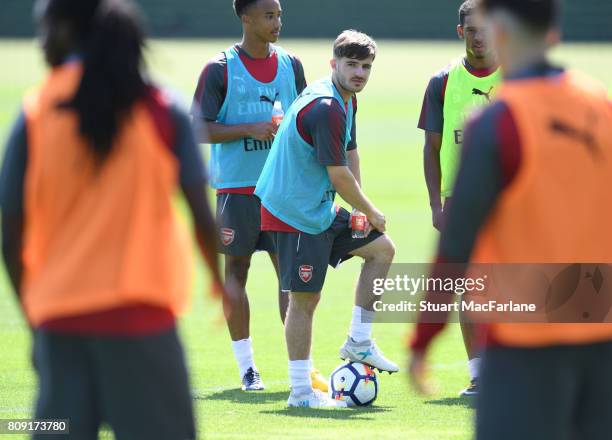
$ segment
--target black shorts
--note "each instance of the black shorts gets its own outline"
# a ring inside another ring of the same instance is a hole
[[[222,254],[234,256],[248,256],[259,250],[275,253],[274,241],[270,232],[261,231],[261,201],[254,195],[248,195],[227,193],[217,194],[217,221],[219,229],[219,247]]]
[[[344,209],[340,209],[332,225],[324,232],[316,235],[300,233],[275,232],[274,237],[279,260],[281,281],[281,289],[286,292],[290,291],[299,292],[320,292],[323,287],[328,265],[335,267],[341,262],[352,258],[351,252],[368,244],[384,234],[374,230],[365,238],[353,239],[349,223],[350,213]]]
[[[35,332],[34,351],[34,363],[39,379],[39,390],[34,417],[41,419],[69,419],[69,435],[35,434],[33,440],[96,440],[102,423],[109,425],[117,439],[157,439],[161,440],[192,439],[196,437],[193,409],[184,356],[175,328],[161,333],[147,336],[122,337],[116,336],[101,337],[60,334],[39,330]]]
[[[610,341],[593,344],[558,346],[534,348],[491,347],[484,352],[480,380],[481,390],[477,400],[476,435],[477,440],[553,439],[557,440],[576,439],[602,440],[611,438],[612,425],[612,345]]]

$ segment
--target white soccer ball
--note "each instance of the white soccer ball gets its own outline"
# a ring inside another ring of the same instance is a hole
[[[329,394],[332,399],[339,400],[346,402],[349,407],[358,406],[366,406],[371,404],[375,401],[378,391],[377,377],[373,369],[364,364],[356,362],[350,362],[341,365],[334,370],[330,377]]]

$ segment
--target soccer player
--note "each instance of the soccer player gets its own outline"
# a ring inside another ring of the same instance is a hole
[[[118,438],[161,439],[196,439],[192,406],[184,355],[175,329],[176,315],[187,306],[191,263],[187,235],[181,231],[171,202],[180,184],[191,211],[199,243],[218,287],[223,285],[217,262],[214,219],[205,195],[205,172],[187,113],[143,74],[143,33],[132,2],[108,0],[39,0],[36,4],[42,47],[51,70],[40,88],[27,96],[9,139],[1,174],[2,244],[7,271],[34,335],[34,362],[40,383],[35,412],[36,419],[69,419],[69,434],[34,434],[34,439],[97,439],[100,425],[107,422]]]
[[[356,139],[355,116],[357,105],[355,94],[361,92],[367,84],[376,54],[376,44],[368,35],[352,30],[341,33],[333,44],[332,77],[321,80],[306,89],[289,109],[276,135],[272,149],[254,193],[262,199],[262,229],[274,232],[279,258],[282,291],[290,297],[285,327],[285,333],[288,350],[291,388],[288,405],[308,407],[341,406],[343,402],[337,402],[313,388],[308,374],[313,315],[321,295],[328,264],[334,267],[353,256],[359,256],[365,260],[356,290],[352,321],[348,339],[340,351],[341,358],[362,362],[389,373],[398,371],[397,365],[385,358],[371,338],[374,296],[372,292],[373,278],[385,278],[394,255],[394,245],[385,232],[386,218],[362,192]],[[369,236],[353,239],[350,225],[350,213],[334,204],[336,191],[355,208],[353,215],[367,215]]]
[[[432,77],[426,90],[418,127],[425,131],[424,162],[424,171],[432,213],[433,226],[440,231],[444,223],[444,209],[451,201],[454,182],[463,142],[463,128],[466,117],[476,108],[489,103],[493,96],[496,86],[501,82],[501,73],[498,67],[495,53],[488,41],[486,27],[481,15],[476,13],[476,0],[467,0],[459,7],[459,23],[456,28],[459,38],[465,42],[466,51],[465,56],[453,62]],[[478,374],[480,359],[478,355],[477,339],[474,325],[462,318],[461,326],[465,347],[469,358],[468,367],[471,378],[471,384],[460,393],[464,396],[472,396],[478,393]]]
[[[210,164],[211,184],[217,191],[217,219],[219,226],[221,252],[225,255],[225,274],[237,281],[240,288],[236,297],[230,298],[231,310],[227,320],[234,354],[242,382],[242,389],[246,391],[264,390],[264,384],[255,365],[249,324],[250,314],[246,286],[252,254],[258,250],[268,251],[278,277],[277,257],[270,232],[261,231],[260,202],[253,194],[255,185],[268,155],[277,126],[271,121],[274,104],[279,102],[285,111],[307,85],[300,60],[273,43],[278,40],[281,27],[281,6],[278,0],[234,0],[234,10],[242,22],[243,34],[242,41],[225,50],[208,62],[202,73],[195,93],[192,114],[195,118],[204,122],[200,142],[212,143]],[[327,381],[314,368],[311,373],[316,386],[327,392]],[[287,297],[278,290],[281,319],[284,323],[287,306]]]
[[[559,5],[557,0],[483,0],[483,5],[492,24],[495,43],[505,79],[494,104],[475,117],[466,128],[464,154],[446,224],[441,237],[439,260],[448,262],[505,263],[612,263],[612,204],[603,201],[612,201],[612,104],[604,87],[582,74],[570,72],[550,64],[547,54],[553,42],[558,41]],[[476,431],[478,439],[564,439],[569,438],[608,439],[612,430],[612,324],[513,324],[495,323],[489,325],[481,377],[482,387],[477,403]],[[417,387],[422,386],[426,349],[443,324],[419,324],[412,343],[413,357],[410,372]]]

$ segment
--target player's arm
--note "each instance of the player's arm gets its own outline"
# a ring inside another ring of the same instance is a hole
[[[425,140],[423,152],[423,158],[424,174],[432,212],[432,222],[435,228],[440,230],[442,225],[441,175],[440,154],[442,142],[443,122],[443,92],[445,85],[446,71],[442,71],[432,77],[428,85],[424,98],[421,113],[419,120],[418,127],[425,131]]]
[[[362,183],[360,169],[360,159],[357,147],[356,124],[357,102],[356,98],[353,97],[353,119],[351,129],[351,139],[347,147],[347,152],[348,166],[351,172],[357,181],[360,187],[362,187]]]
[[[425,141],[423,157],[424,157],[424,173],[429,196],[430,206],[433,213],[442,212],[441,191],[441,176],[440,153],[442,141],[442,134],[430,131],[425,131]],[[440,230],[440,224],[434,221],[434,226]]]
[[[226,125],[211,121],[203,121],[204,130],[199,131],[198,135],[200,143],[224,143],[246,138],[251,138],[262,141],[269,141],[273,140],[277,127],[271,122],[252,123],[248,124]]]
[[[465,263],[469,262],[478,234],[503,190],[512,182],[520,166],[521,148],[516,126],[505,104],[498,102],[488,108],[467,125],[461,163],[454,191],[453,201],[449,209],[447,223],[441,235],[437,263],[434,267],[432,277],[449,277],[447,263]],[[414,381],[418,375],[423,373],[423,367],[418,363],[423,363],[426,350],[436,335],[443,329],[447,314],[438,314],[434,320],[430,314],[425,320],[422,314],[411,344],[414,357],[411,373]],[[448,301],[450,296],[429,292],[424,300],[431,302]],[[451,277],[460,277],[464,275],[454,268]],[[437,321],[439,324],[426,324],[427,321]]]
[[[315,151],[316,158],[319,163],[326,167],[330,180],[336,191],[344,200],[366,215],[372,226],[382,232],[385,232],[385,220],[384,216],[363,193],[355,176],[351,171],[348,156],[345,149],[346,131],[346,114],[335,99],[329,98],[322,98],[307,113],[298,115],[303,132],[307,134]]]
[[[294,72],[296,86],[296,90],[298,95],[307,87],[307,83],[304,70],[303,65],[300,59],[292,55],[291,58],[292,65]]]
[[[360,160],[358,150],[353,150],[347,151],[347,155],[348,167],[358,184],[361,188]]]
[[[25,117],[21,112],[14,125],[5,148],[5,157],[0,176],[0,205],[2,212],[2,252],[8,275],[15,293],[19,298],[21,285],[23,269],[22,253],[23,237],[24,213],[23,207],[24,203],[24,185],[27,162],[27,135]]]
[[[197,140],[201,143],[224,143],[245,138],[251,138],[263,141],[272,140],[276,129],[275,125],[271,122],[229,125],[222,124],[217,122],[217,116],[223,105],[227,93],[226,66],[225,58],[212,60],[208,63],[201,75],[194,96],[191,113],[194,118],[198,123],[196,133]]]
[[[385,232],[386,228],[386,219],[382,212],[378,210],[362,191],[355,177],[347,166],[326,166],[330,180],[339,195],[356,209],[365,214],[369,222],[373,227],[381,232]]]
[[[181,187],[192,216],[196,236],[200,250],[211,272],[216,291],[220,292],[222,281],[217,251],[217,244],[216,240],[217,234],[216,225],[205,189],[207,182],[203,160],[193,135],[191,123],[187,115],[175,106],[171,111],[176,129],[174,151],[179,162],[179,176]]]

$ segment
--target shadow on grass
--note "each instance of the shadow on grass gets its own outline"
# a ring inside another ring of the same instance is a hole
[[[268,410],[260,411],[261,414],[267,414],[294,417],[298,417],[316,419],[355,420],[374,420],[377,413],[389,412],[393,409],[391,407],[371,406],[373,407],[350,408],[334,409],[330,408],[324,409],[296,408],[286,408],[278,410]]]
[[[476,408],[476,401],[474,398],[458,397],[448,397],[446,398],[441,398],[441,399],[425,401],[424,403],[428,405],[453,406],[461,406],[471,408]]]
[[[288,391],[268,392],[264,391],[252,392],[245,392],[239,389],[230,389],[221,391],[208,395],[194,395],[193,400],[221,400],[241,404],[263,404],[274,403],[287,400]]]

